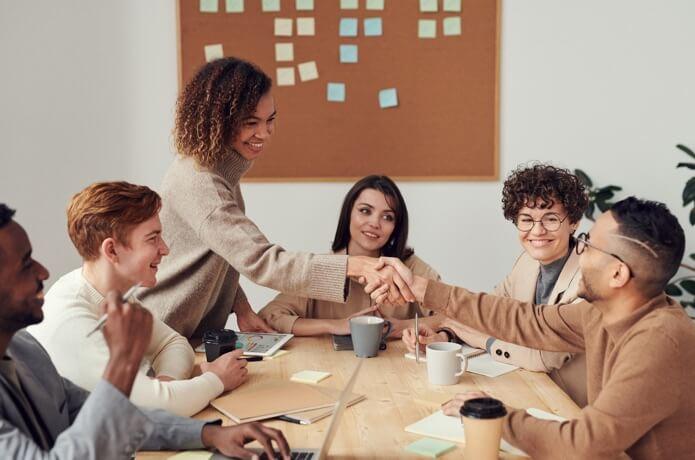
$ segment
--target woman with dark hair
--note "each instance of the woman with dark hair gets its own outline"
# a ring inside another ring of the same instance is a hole
[[[247,216],[239,182],[241,178],[262,154],[274,131],[276,112],[271,79],[259,68],[248,62],[231,57],[215,60],[203,66],[183,90],[177,101],[174,134],[177,155],[165,176],[161,189],[163,204],[161,215],[165,239],[170,244],[170,254],[160,265],[159,284],[141,293],[142,300],[161,320],[186,337],[201,337],[206,330],[223,328],[230,313],[235,311],[240,330],[267,331],[271,330],[254,312],[239,285],[240,273],[258,284],[277,290],[337,302],[344,302],[347,290],[346,278],[355,277],[368,282],[385,283],[391,287],[390,299],[395,302],[413,298],[407,283],[411,281],[410,274],[400,267],[384,266],[384,261],[360,256],[318,255],[288,251],[270,242]]]
[[[430,266],[414,255],[413,249],[407,246],[408,228],[408,214],[406,204],[396,184],[386,176],[370,175],[358,181],[348,192],[343,202],[332,247],[333,253],[373,257],[387,256],[399,259],[415,274],[438,281],[439,276]],[[423,310],[417,303],[410,303],[407,308],[387,305],[378,308],[370,306],[370,298],[356,282],[352,280],[346,304],[287,294],[280,294],[258,313],[271,326],[279,331],[304,336],[327,334],[350,334],[348,318],[358,315],[376,313],[382,315],[392,323],[391,337],[400,337],[404,328],[413,326],[411,320],[417,311],[420,316],[429,316],[431,312]]]
[[[577,303],[580,274],[577,254],[572,250],[574,246],[574,234],[588,205],[588,199],[586,189],[578,177],[569,171],[546,164],[521,165],[507,177],[503,187],[502,207],[505,218],[512,222],[518,230],[518,239],[524,251],[517,259],[511,271],[503,281],[493,289],[491,294],[539,304]],[[420,333],[425,335],[420,343],[445,340],[462,341],[472,346],[487,350],[495,360],[533,371],[547,372],[556,383],[568,393],[577,404],[583,407],[587,404],[586,383],[586,365],[584,355],[537,350],[502,341],[452,320],[445,320],[439,324],[439,329],[434,329],[425,324],[420,329]],[[404,331],[403,339],[411,350],[415,345],[414,330]]]

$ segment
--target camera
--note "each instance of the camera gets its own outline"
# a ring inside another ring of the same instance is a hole
[[[227,329],[218,329],[205,331],[203,338],[204,347],[207,361],[212,362],[213,361],[223,354],[235,350],[237,341],[237,336],[235,331]]]

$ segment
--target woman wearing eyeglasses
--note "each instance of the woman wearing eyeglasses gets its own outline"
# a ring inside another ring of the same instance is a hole
[[[519,241],[524,251],[518,258],[507,277],[492,291],[493,295],[509,297],[537,304],[566,304],[576,302],[580,276],[578,257],[573,249],[575,243],[573,235],[588,204],[587,192],[579,178],[567,170],[544,164],[536,164],[528,167],[519,167],[509,175],[504,184],[502,201],[504,217],[514,223],[518,231]],[[518,366],[528,370],[547,372],[556,383],[567,392],[580,407],[587,405],[585,360],[583,355],[535,350],[502,341],[481,333],[455,321],[447,319],[442,322],[439,329],[434,330],[426,325],[420,326],[421,344],[437,341],[461,340],[472,346],[485,349],[498,361]],[[415,343],[414,330],[410,329],[403,333],[404,341],[410,349],[414,349]]]

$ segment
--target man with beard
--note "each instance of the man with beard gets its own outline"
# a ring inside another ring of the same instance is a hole
[[[128,397],[151,335],[152,315],[140,306],[121,302],[119,293],[112,291],[106,297],[107,322],[102,330],[108,346],[110,357],[101,380],[90,394],[59,376],[45,350],[23,328],[43,320],[43,283],[48,277],[48,271],[32,257],[32,248],[25,230],[12,219],[14,211],[0,203],[0,451],[2,458],[47,459],[130,459],[135,450],[215,448],[227,455],[250,458],[255,454],[243,448],[245,441],[256,439],[262,444],[267,454],[274,458],[271,442],[275,442],[285,458],[289,458],[289,447],[279,431],[257,424],[244,424],[231,427],[175,416],[160,410],[141,410],[129,402]]]
[[[663,204],[630,197],[619,202],[598,218],[590,233],[578,235],[577,250],[582,277],[578,295],[587,301],[571,305],[535,306],[506,298],[477,293],[416,277],[413,292],[424,307],[438,311],[467,325],[513,343],[544,350],[586,353],[588,404],[577,418],[562,422],[539,420],[518,409],[509,408],[503,424],[503,437],[537,459],[559,458],[608,459],[625,452],[633,459],[668,459],[691,458],[695,449],[695,439],[691,432],[695,422],[695,393],[691,388],[695,373],[695,327],[680,305],[664,293],[665,286],[678,269],[685,247],[683,228]],[[448,415],[457,415],[465,400],[486,395],[478,391],[458,395],[443,408]],[[386,289],[373,285],[368,287],[377,303],[383,300]]]

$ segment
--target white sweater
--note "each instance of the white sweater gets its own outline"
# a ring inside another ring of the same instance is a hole
[[[101,316],[101,305],[105,297],[87,282],[79,268],[63,276],[50,288],[45,297],[43,322],[27,328],[47,351],[60,374],[74,383],[88,390],[92,391],[101,378],[109,358],[109,350],[102,333],[97,332],[86,338],[87,333],[93,329]],[[223,383],[213,372],[207,372],[189,380],[194,361],[194,352],[186,339],[155,317],[153,324],[152,337],[144,357],[143,363],[133,385],[130,398],[133,403],[145,407],[163,409],[182,416],[190,416],[205,408],[209,402],[223,392]],[[164,382],[148,376],[150,369],[154,371],[154,375],[165,375],[179,380]]]

